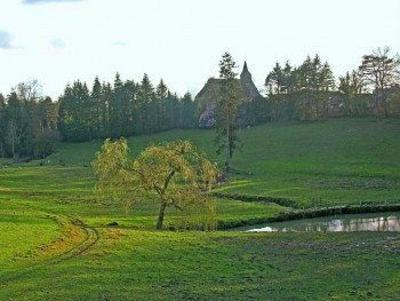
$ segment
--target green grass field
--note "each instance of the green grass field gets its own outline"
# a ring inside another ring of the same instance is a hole
[[[360,119],[361,120],[338,120],[322,122],[295,124],[270,124],[240,131],[242,150],[236,153],[233,163],[234,167],[243,172],[252,172],[251,176],[238,177],[219,190],[226,192],[291,198],[306,206],[323,206],[335,204],[351,204],[363,202],[396,202],[400,200],[400,120],[381,121]],[[185,139],[191,140],[216,161],[214,142],[214,132],[203,130],[181,130],[149,136],[135,137],[128,140],[134,156],[150,143],[168,140]],[[61,161],[73,166],[88,166],[101,145],[101,141],[79,144],[65,144],[60,147],[60,151],[49,158],[50,164],[57,164]]]
[[[158,203],[147,201],[128,211],[119,204],[96,199],[93,193],[94,180],[89,164],[101,144],[101,140],[78,144],[59,144],[57,152],[44,160],[15,165],[6,160],[0,161],[0,216],[0,300],[260,300],[400,300],[400,233],[275,233],[255,234],[236,232],[188,232],[154,231]],[[221,192],[289,198],[305,207],[326,206],[367,203],[379,204],[400,202],[400,120],[344,120],[340,119],[323,122],[262,125],[241,131],[242,151],[236,154],[233,162],[234,168],[243,172],[216,189]],[[258,203],[245,203],[237,200],[217,199],[218,220],[225,223],[268,218],[291,209],[272,204]],[[206,130],[179,130],[148,136],[129,138],[133,157],[149,144],[168,140],[189,139],[216,161],[213,143],[214,132]],[[181,217],[179,212],[171,210],[167,213],[167,225],[173,226],[179,224]],[[118,222],[118,228],[106,226],[112,222]]]

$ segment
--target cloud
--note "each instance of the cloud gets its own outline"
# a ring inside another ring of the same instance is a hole
[[[12,44],[13,38],[13,36],[8,32],[0,30],[0,49],[9,49],[14,48]]]
[[[66,47],[66,44],[64,40],[60,38],[54,38],[50,40],[50,43],[52,47],[57,49],[61,49]]]
[[[23,4],[33,4],[50,3],[55,3],[72,2],[82,2],[87,0],[22,0]]]
[[[123,47],[128,46],[128,43],[124,41],[117,41],[112,44],[115,46]]]

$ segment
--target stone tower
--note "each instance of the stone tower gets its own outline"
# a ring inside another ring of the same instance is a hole
[[[261,97],[261,96],[252,79],[252,76],[248,69],[247,64],[245,60],[242,72],[240,75],[240,80],[241,86],[245,95],[246,99],[249,101],[253,100],[254,98]]]
[[[219,97],[219,93],[222,79],[210,78],[197,95],[195,99],[199,106],[200,115],[199,118],[199,127],[204,128],[209,128],[214,126],[216,122],[216,104]],[[250,103],[255,100],[262,97],[252,79],[252,76],[248,69],[246,61],[244,64],[243,69],[240,75],[240,79],[235,80],[235,86],[237,84],[240,95],[240,105],[246,103]],[[246,116],[247,112],[243,109],[239,108],[239,115],[241,116],[241,120],[246,120]]]

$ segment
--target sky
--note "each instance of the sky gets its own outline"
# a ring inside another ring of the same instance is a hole
[[[239,0],[35,0],[0,0],[0,92],[6,94],[19,82],[32,79],[38,79],[43,87],[43,93],[56,98],[62,93],[65,86],[77,79],[87,82],[91,85],[95,76],[99,76],[101,80],[112,81],[117,71],[123,79],[132,79],[139,81],[146,72],[155,85],[162,77],[171,90],[181,95],[188,91],[196,95],[209,77],[218,76],[218,63],[223,52],[229,51],[240,67],[246,59],[257,86],[262,90],[264,80],[276,61],[283,62],[287,60],[296,65],[300,64],[308,54],[319,53],[322,59],[330,63],[336,76],[358,67],[362,56],[378,47],[389,46],[396,52],[400,52],[400,0]]]

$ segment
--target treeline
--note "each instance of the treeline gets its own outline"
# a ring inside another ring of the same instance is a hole
[[[57,104],[53,102],[49,97],[38,97],[39,84],[35,81],[32,82],[19,84],[6,98],[0,94],[0,157],[10,157],[15,159],[24,158],[42,158],[50,154],[54,149],[54,142],[58,139],[57,124]]]
[[[56,103],[49,98],[40,96],[40,87],[36,81],[19,84],[6,98],[0,94],[0,157],[10,157],[16,159],[43,158],[52,152],[57,141],[81,142],[96,139],[125,137],[152,133],[179,128],[194,128],[199,126],[199,105],[188,92],[182,98],[171,92],[162,80],[155,87],[146,74],[139,83],[131,80],[123,81],[117,73],[113,83],[102,82],[97,77],[90,89],[86,83],[77,81],[67,87]],[[387,47],[363,56],[359,68],[347,73],[336,81],[330,66],[327,62],[323,62],[318,55],[306,58],[304,62],[298,66],[294,66],[287,62],[283,64],[277,63],[265,79],[266,97],[259,96],[248,102],[240,103],[236,120],[236,126],[245,126],[280,120],[315,120],[339,116],[372,116],[381,117],[400,116],[400,57],[391,54]]]
[[[277,63],[266,79],[265,83],[268,99],[265,110],[270,112],[269,117],[270,121],[283,120],[316,120],[338,116],[374,116],[379,117],[400,116],[400,57],[391,54],[389,48],[375,50],[372,54],[364,55],[358,69],[347,73],[340,77],[337,85],[330,66],[327,62],[322,62],[319,56],[309,57],[298,67],[292,66],[288,61],[284,64]]]
[[[67,87],[56,103],[48,97],[40,97],[40,86],[36,80],[19,84],[6,98],[0,94],[0,157],[8,157],[17,160],[39,159],[47,156],[53,152],[57,141],[80,142],[100,138],[114,138],[153,133],[178,128],[192,128],[197,126],[197,107],[190,93],[186,93],[183,97],[179,97],[170,91],[162,80],[155,88],[146,74],[138,84],[131,80],[123,81],[117,73],[113,83],[101,82],[97,77],[91,89],[84,83],[77,81]]]
[[[100,82],[99,78],[95,79],[93,87],[90,91],[86,84],[78,81],[66,87],[64,94],[59,98],[59,112],[58,127],[62,138],[66,141],[85,141],[93,139],[110,137],[114,138],[153,133],[178,128],[191,128],[196,126],[197,109],[191,95],[187,93],[181,98],[170,92],[162,79],[155,89],[146,74],[139,84],[129,80],[124,82],[117,73],[113,84]]]
[[[278,62],[273,69],[268,75],[265,82],[269,98],[269,102],[271,107],[271,120],[291,120],[295,119],[304,120],[312,120],[322,118],[327,110],[327,98],[335,88],[335,79],[329,63],[321,61],[320,57],[317,55],[313,58],[309,57],[298,67],[294,67],[288,62],[282,67]]]

